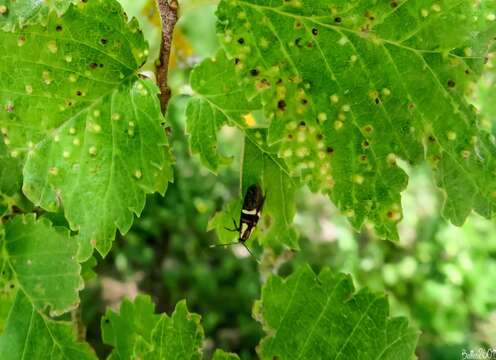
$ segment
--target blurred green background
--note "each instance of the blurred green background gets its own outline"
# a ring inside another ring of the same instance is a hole
[[[149,197],[145,211],[129,233],[116,239],[111,254],[104,259],[99,258],[93,270],[99,277],[92,276],[91,268],[96,262],[88,263],[86,276],[89,285],[83,292],[83,317],[87,327],[87,337],[101,356],[111,349],[101,345],[99,329],[100,318],[107,306],[117,308],[123,296],[134,297],[139,291],[153,296],[158,311],[171,311],[178,300],[186,298],[189,309],[201,315],[206,335],[205,349],[208,353],[217,347],[236,352],[244,359],[256,358],[255,348],[263,334],[261,327],[251,316],[252,303],[259,297],[261,284],[272,271],[285,276],[301,263],[309,262],[316,271],[325,266],[352,274],[358,287],[368,286],[376,291],[386,291],[393,315],[407,315],[422,331],[417,352],[419,359],[460,359],[462,350],[496,347],[496,225],[473,215],[461,229],[447,223],[439,216],[443,198],[433,185],[428,168],[409,169],[403,166],[410,176],[410,184],[403,197],[404,218],[400,226],[401,241],[394,243],[378,239],[366,228],[360,233],[355,233],[327,199],[303,189],[298,194],[298,213],[295,219],[300,235],[301,253],[268,254],[260,266],[240,248],[208,248],[216,241],[214,233],[206,231],[210,217],[239,194],[240,133],[230,128],[221,129],[221,151],[232,156],[232,163],[216,175],[209,172],[190,154],[185,131],[184,109],[191,90],[187,84],[191,68],[204,58],[214,55],[218,47],[215,32],[215,1],[183,0],[181,4],[181,16],[174,38],[171,78],[174,95],[168,113],[168,123],[175,159],[175,180],[164,197],[158,195]],[[159,46],[160,23],[153,0],[120,0],[129,15],[137,17],[150,44],[150,61],[144,69],[152,71]]]

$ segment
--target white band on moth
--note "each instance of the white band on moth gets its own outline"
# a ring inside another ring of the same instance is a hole
[[[253,215],[257,214],[258,210],[256,209],[250,210],[244,209],[240,210],[242,211],[242,213],[246,214]]]

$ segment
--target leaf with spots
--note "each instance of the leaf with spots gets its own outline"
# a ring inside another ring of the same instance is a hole
[[[490,219],[496,213],[496,180],[493,175],[496,168],[496,146],[480,125],[480,117],[466,99],[481,73],[491,40],[496,34],[496,23],[493,15],[495,2],[399,0],[372,2],[363,0],[349,1],[307,0],[225,0],[220,2],[218,10],[218,31],[229,62],[208,63],[210,73],[222,73],[226,83],[238,85],[240,92],[235,100],[222,105],[232,111],[241,102],[250,103],[249,99],[259,99],[268,122],[268,143],[278,145],[278,156],[285,161],[291,175],[304,180],[312,190],[326,193],[348,218],[355,228],[359,228],[366,222],[373,223],[379,236],[394,239],[398,237],[396,226],[402,217],[400,193],[406,188],[408,177],[398,165],[398,159],[414,165],[427,161],[432,168],[438,185],[445,195],[444,215],[455,224],[461,224],[472,210]],[[201,93],[224,94],[221,84],[207,82]]]
[[[373,294],[367,289],[355,292],[350,275],[336,274],[325,268],[317,277],[309,266],[304,266],[285,279],[275,276],[270,277],[263,289],[261,298],[254,307],[254,316],[262,323],[267,335],[261,342],[258,349],[259,356],[263,359],[376,359],[407,360],[412,359],[419,334],[417,330],[409,326],[405,318],[390,318],[388,302],[385,297]]]
[[[37,311],[42,311],[48,307],[51,315],[60,315],[78,306],[79,302],[78,292],[83,288],[83,280],[81,274],[81,267],[76,258],[78,250],[78,242],[77,237],[71,237],[68,230],[54,227],[47,219],[42,218],[37,220],[34,214],[15,217],[4,225],[4,235],[1,241],[2,245],[1,261],[2,267],[2,278],[10,279],[10,287],[20,289],[29,300]]]
[[[36,205],[50,211],[62,208],[72,230],[79,232],[83,245],[79,257],[82,261],[90,257],[93,246],[104,256],[109,251],[117,229],[124,233],[130,228],[135,214],[139,215],[144,207],[146,194],[158,191],[163,193],[172,177],[167,140],[161,124],[164,120],[161,114],[157,96],[158,89],[151,81],[138,79],[137,71],[147,58],[148,49],[135,19],[128,23],[120,6],[115,0],[82,2],[71,6],[60,18],[54,11],[47,15],[46,23],[29,25],[11,32],[0,32],[0,104],[9,110],[0,112],[0,123],[4,140],[11,156],[25,160],[23,192]]]
[[[8,316],[6,328],[0,337],[0,352],[2,355],[2,359],[9,360],[25,359],[56,360],[63,359],[70,360],[74,359],[89,360],[96,360],[97,358],[90,346],[86,343],[80,342],[76,340],[74,325],[66,321],[54,321],[35,308],[30,300],[23,291],[18,291],[15,301]]]
[[[51,9],[56,10],[59,15],[62,15],[72,3],[76,3],[82,0],[46,0],[42,1],[24,0],[4,0],[0,2],[0,30],[7,31],[11,31],[17,27],[25,26],[26,24],[41,23],[46,19],[48,14]]]
[[[188,312],[185,301],[179,302],[170,318],[166,313],[158,315],[154,314],[154,306],[148,296],[139,296],[132,302],[127,300],[122,303],[119,314],[109,310],[102,320],[102,330],[104,342],[115,347],[110,357],[112,359],[201,359],[201,349],[203,338],[203,330],[199,323],[200,319],[199,315]]]

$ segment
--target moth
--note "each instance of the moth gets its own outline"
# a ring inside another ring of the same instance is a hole
[[[237,224],[235,219],[233,218],[234,229],[225,228],[227,230],[239,233],[238,242],[234,243],[213,245],[214,246],[233,245],[239,243],[243,244],[250,254],[255,257],[245,243],[250,237],[253,231],[256,227],[260,218],[266,196],[264,195],[261,187],[257,184],[249,186],[244,197],[243,204],[240,214],[239,225]]]

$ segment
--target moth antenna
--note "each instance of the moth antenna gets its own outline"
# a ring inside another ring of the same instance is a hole
[[[212,248],[224,246],[231,246],[239,244],[239,242],[235,242],[233,243],[229,243],[217,244],[213,244],[208,247]]]

